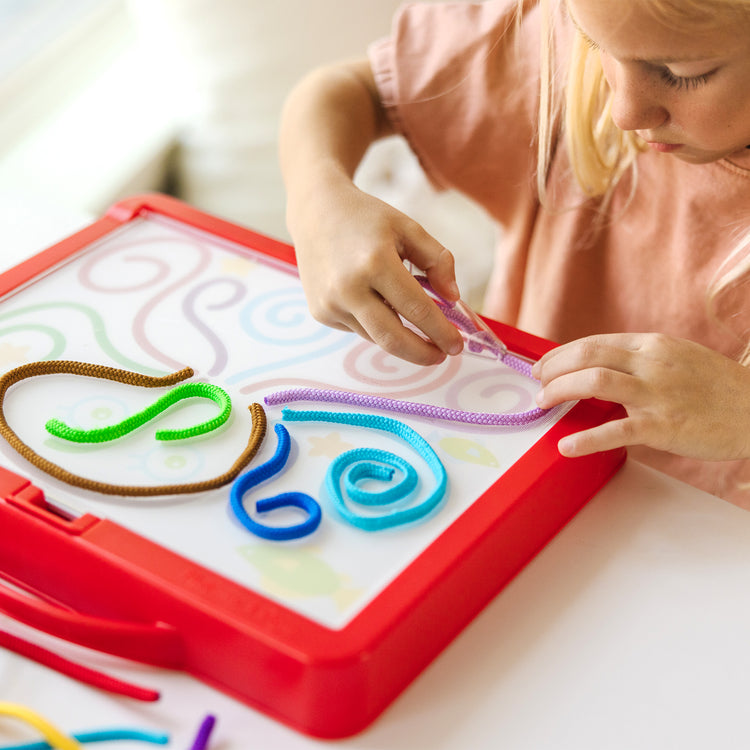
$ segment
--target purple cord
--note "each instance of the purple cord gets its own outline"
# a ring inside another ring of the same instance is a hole
[[[207,750],[208,746],[208,742],[212,731],[216,722],[216,718],[210,714],[205,717],[200,726],[194,741],[189,750]]]
[[[426,291],[430,293],[445,317],[459,330],[469,335],[467,342],[468,350],[473,353],[479,353],[485,350],[490,351],[499,361],[505,361],[506,356],[509,356],[520,364],[528,364],[508,354],[507,347],[483,324],[473,311],[460,301],[456,303],[451,303],[435,292],[426,276],[422,275],[414,275],[415,279]],[[516,364],[508,362],[510,366],[522,372],[530,377],[530,366],[521,371]]]
[[[306,401],[336,403],[394,412],[427,418],[490,426],[525,426],[544,416],[548,410],[537,408],[518,413],[502,414],[487,412],[470,412],[359,393],[333,389],[295,388],[269,394],[264,400],[268,407],[296,401]],[[447,318],[460,329],[482,339],[484,343],[475,339],[468,342],[469,351],[478,352],[485,348],[493,352],[499,361],[525,376],[533,379],[530,363],[508,352],[503,345],[499,346],[493,335],[477,327],[470,317],[435,293],[424,276],[415,276],[416,280],[436,297],[441,310]]]
[[[333,389],[295,388],[269,394],[264,400],[268,407],[296,401],[310,401],[343,404],[401,413],[420,417],[490,426],[525,426],[535,421],[546,414],[547,410],[536,408],[525,412],[504,414],[462,411],[428,404],[405,401],[365,394]]]

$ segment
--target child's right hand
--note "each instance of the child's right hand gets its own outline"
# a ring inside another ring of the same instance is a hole
[[[295,223],[295,244],[300,274],[311,313],[320,322],[335,328],[351,330],[374,342],[390,354],[417,364],[430,365],[443,361],[446,355],[458,354],[464,348],[461,336],[406,268],[403,261],[409,261],[425,274],[436,293],[450,301],[458,301],[459,293],[455,280],[453,255],[418,224],[389,205],[361,191],[345,178],[334,178],[326,183],[325,194],[321,194],[300,212],[307,218]],[[421,331],[423,336],[406,327],[399,316]]]
[[[358,164],[372,142],[394,131],[385,114],[367,59],[325,66],[307,75],[289,95],[282,118],[280,153],[287,191],[287,221],[296,249],[300,274],[312,315],[326,325],[355,332],[372,341],[391,354],[421,365],[439,364],[447,354],[457,354],[463,347],[461,336],[404,266],[405,259],[425,273],[435,291],[450,302],[459,300],[452,254],[413,221],[387,204],[359,190],[352,181]],[[406,327],[399,316],[421,331],[422,336]]]

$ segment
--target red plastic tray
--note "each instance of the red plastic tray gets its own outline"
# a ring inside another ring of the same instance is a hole
[[[70,518],[45,501],[44,482],[0,468],[0,575],[15,586],[0,586],[0,609],[37,628],[86,646],[147,663],[180,669],[303,732],[331,739],[356,733],[374,719],[461,630],[586,503],[620,466],[626,454],[621,450],[571,460],[561,457],[555,446],[561,436],[619,415],[618,406],[593,401],[578,403],[433,542],[342,629],[329,629],[109,520],[91,514]],[[0,276],[0,294],[9,294],[138,216],[158,214],[293,264],[293,248],[196,210],[163,195],[145,195],[116,204],[103,219]],[[536,359],[553,344],[506,326],[488,321],[513,352]]]

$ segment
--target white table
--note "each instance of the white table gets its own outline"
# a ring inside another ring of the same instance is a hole
[[[507,748],[511,750],[726,749],[748,747],[747,705],[750,682],[750,513],[629,461],[621,471],[533,562],[508,586],[368,730],[335,746],[348,749],[386,750]],[[0,651],[0,699],[28,705],[68,731],[119,725],[137,726],[169,732],[171,748],[188,749],[201,720],[208,712],[218,717],[210,748],[217,750],[300,750],[328,745],[294,732],[186,676],[122,661],[61,642],[0,617],[0,627],[50,647],[73,659],[163,693],[160,702],[145,704],[99,692],[16,656]],[[27,200],[7,196],[0,201],[3,267],[82,225],[87,219],[47,207],[31,210]],[[0,745],[29,738],[31,733],[19,723],[0,717]],[[156,746],[133,742],[99,745],[126,750]]]

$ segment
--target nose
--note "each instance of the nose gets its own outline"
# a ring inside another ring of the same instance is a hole
[[[658,89],[654,86],[653,73],[639,69],[639,62],[621,64],[610,62],[605,68],[606,76],[612,90],[612,100],[611,117],[616,126],[624,131],[647,130],[654,129],[664,124],[669,118],[669,112],[662,101]]]

